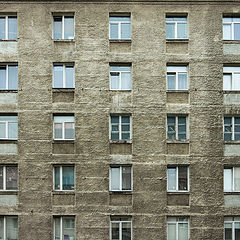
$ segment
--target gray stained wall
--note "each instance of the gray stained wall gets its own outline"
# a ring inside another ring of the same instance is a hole
[[[237,145],[224,145],[222,125],[223,114],[238,114],[240,110],[238,96],[224,95],[222,80],[223,63],[240,63],[240,54],[239,43],[222,41],[222,13],[240,13],[240,3],[221,2],[217,4],[198,2],[141,2],[24,2],[1,2],[0,13],[17,13],[18,21],[18,41],[0,41],[0,62],[17,62],[19,74],[18,92],[0,92],[0,113],[18,113],[18,141],[12,142],[0,141],[0,164],[18,164],[19,190],[16,196],[18,203],[8,207],[2,196],[0,211],[1,215],[18,215],[19,240],[53,239],[53,215],[75,215],[76,225],[75,233],[78,240],[109,239],[110,216],[115,215],[133,216],[133,240],[163,240],[167,239],[166,228],[167,216],[190,216],[190,239],[218,240],[223,239],[223,228],[224,216],[237,215],[240,211],[239,203],[233,206],[224,205],[223,180],[223,166],[238,164],[240,152]],[[109,192],[109,166],[113,163],[125,163],[133,165],[133,192],[128,194],[114,194]],[[132,117],[132,143],[109,143],[109,116],[113,113],[129,113]],[[167,194],[167,165],[188,164],[190,171],[190,192],[186,194]],[[122,12],[131,13],[132,39],[128,42],[109,42],[109,12]],[[52,70],[54,62],[75,62],[75,91],[53,91],[52,86]],[[189,92],[166,92],[166,67],[167,63],[188,64],[189,78]],[[189,41],[166,41],[165,28],[165,13],[187,13],[188,19]],[[109,63],[132,63],[132,91],[109,91]],[[52,38],[53,12],[74,12],[75,20],[75,39],[70,41],[54,41]],[[166,140],[166,114],[187,114],[189,118],[190,140],[182,143]],[[53,141],[53,113],[73,113],[75,117],[75,141],[57,143]],[[75,164],[75,193],[57,193],[53,191],[53,164]]]

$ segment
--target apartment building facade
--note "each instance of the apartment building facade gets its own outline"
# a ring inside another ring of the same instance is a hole
[[[124,1],[16,1],[1,1],[0,9],[0,240],[7,240],[53,240],[158,240],[186,240],[190,239],[205,240],[240,240],[240,40],[240,1],[195,0],[191,1]]]

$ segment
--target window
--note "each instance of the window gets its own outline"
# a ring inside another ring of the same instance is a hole
[[[186,39],[188,38],[187,27],[187,17],[179,17],[167,16],[166,19],[166,39]]]
[[[111,167],[110,168],[110,191],[131,191],[132,189],[132,170],[131,166],[113,166]]]
[[[0,139],[5,140],[17,140],[18,136],[18,117],[16,116],[0,116]]]
[[[110,130],[110,136],[111,140],[130,140],[131,138],[131,117],[129,116],[111,116],[110,119],[111,123]]]
[[[17,40],[17,16],[13,16],[15,15],[11,16],[0,16],[0,39],[3,40]]]
[[[170,192],[184,192],[189,191],[189,168],[186,166],[178,166],[176,167],[168,167],[167,170],[167,191]]]
[[[111,220],[111,240],[131,240],[132,238],[132,222],[130,217],[112,217]]]
[[[0,90],[17,90],[18,88],[18,67],[17,65],[5,64],[0,64]]]
[[[187,76],[187,66],[167,66],[167,90],[186,90],[188,89]]]
[[[53,88],[74,88],[74,65],[72,64],[55,64],[53,68]]]
[[[54,190],[60,191],[73,190],[74,190],[74,166],[55,166],[54,169]]]
[[[189,240],[189,221],[188,217],[168,217],[167,220],[167,240]]]
[[[74,116],[54,116],[54,139],[57,140],[73,140],[74,138]]]
[[[238,216],[234,217],[225,217],[224,220],[224,229],[225,235],[224,239],[227,240],[236,240],[240,239],[240,217]]]
[[[131,90],[131,66],[110,66],[110,90]]]
[[[227,141],[236,140],[234,141],[240,140],[240,116],[238,117],[228,116],[230,117],[224,117],[224,140]]]
[[[227,66],[229,67],[223,67],[223,90],[229,90],[233,91],[236,90],[240,90],[240,67],[233,67]]]
[[[53,16],[54,24],[54,31],[53,35],[54,39],[74,39],[74,16],[70,15],[71,16],[64,15],[62,16]]]
[[[223,17],[223,40],[240,40],[240,17]]]
[[[0,191],[6,191],[17,190],[18,188],[18,170],[17,166],[0,166]]]
[[[18,238],[18,220],[17,216],[1,216],[0,219],[0,239],[3,240],[17,240]]]
[[[227,167],[225,168],[224,169],[224,192],[240,192],[240,167]]]
[[[75,217],[73,216],[60,216],[58,217],[54,217],[54,239],[57,240],[75,240]]]
[[[127,40],[131,39],[131,21],[130,16],[110,16],[109,19],[110,23],[109,32],[109,38],[112,39],[118,39]]]
[[[187,117],[185,116],[167,116],[167,139],[172,140],[186,140],[187,138]]]

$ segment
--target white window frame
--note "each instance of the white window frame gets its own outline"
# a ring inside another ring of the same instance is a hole
[[[132,90],[132,66],[130,65],[125,65],[127,66],[121,65],[110,65],[110,70],[111,69],[111,67],[128,67],[131,69],[128,71],[120,71],[122,70],[114,71],[111,70],[109,72],[110,85],[109,87],[111,91],[127,91]],[[122,73],[130,73],[130,77],[131,87],[128,89],[122,89]],[[111,73],[119,73],[119,85],[117,89],[112,89],[111,86]]]
[[[64,191],[73,192],[75,191],[75,166],[73,165],[54,165],[53,168],[53,190],[56,191]],[[63,167],[73,167],[74,169],[73,171],[74,175],[74,189],[72,190],[63,190]],[[60,189],[55,189],[55,168],[58,167],[60,168],[60,176],[59,174],[60,180]]]
[[[18,68],[18,64],[0,64],[1,67],[4,67],[2,66],[6,67],[6,80],[5,78],[6,84],[6,89],[1,89],[1,91],[7,90],[13,90],[9,88],[9,76],[8,78],[9,74],[9,66],[14,66]],[[18,74],[17,76],[17,84],[18,82]],[[13,89],[14,90],[17,90],[18,88],[17,89]]]
[[[167,192],[189,192],[190,190],[190,179],[189,170],[189,166],[168,166],[167,169]],[[177,189],[179,188],[178,182],[179,184],[178,180],[179,182],[178,175],[178,171],[179,167],[187,167],[187,190],[181,190]],[[170,168],[175,168],[176,170],[176,180],[175,178],[176,186],[176,190],[169,190],[168,187],[168,169]]]
[[[122,15],[118,16],[120,15],[112,16],[110,14],[109,19],[109,39],[112,40],[131,40],[131,18],[130,14],[129,16],[120,16]],[[125,24],[128,23],[130,24],[130,38],[122,38],[121,33],[122,24]],[[118,26],[118,38],[114,39],[116,38],[111,38],[111,24],[117,24]],[[122,20],[116,21],[110,20],[111,17],[129,17],[129,21],[120,21]]]
[[[186,16],[166,16],[166,25],[169,24],[174,24],[174,38],[166,38],[166,40],[172,40],[170,39],[181,40],[187,40],[188,38],[188,17]],[[178,38],[177,33],[178,26],[177,28],[178,23],[186,23],[187,37],[185,38]],[[175,18],[179,17],[186,18],[186,21],[174,20],[176,21],[168,21],[167,18],[169,17],[174,17],[172,18],[177,17]]]
[[[112,192],[132,192],[133,190],[133,170],[132,165],[115,165],[117,166],[111,165],[109,171],[109,191]],[[131,169],[131,189],[129,190],[123,190],[122,187],[122,168],[124,167],[130,167]],[[120,180],[119,184],[120,186],[120,190],[112,190],[111,187],[111,183],[112,179],[111,170],[113,168],[119,168],[120,170]]]
[[[66,121],[62,122],[58,121],[55,122],[55,117],[66,117],[64,116],[55,115],[53,118],[53,139],[57,141],[60,140],[68,141],[72,141],[75,140],[75,119],[74,115],[65,116],[68,117],[73,117],[74,119],[74,121],[72,122],[64,122]],[[65,136],[65,124],[67,123],[71,123],[73,124],[74,134],[74,138],[72,139],[66,139]],[[55,138],[55,125],[54,127],[55,123],[61,123],[62,125],[62,138]]]
[[[119,225],[119,240],[122,240],[122,224],[125,223],[130,223],[131,227],[131,240],[132,238],[132,233],[133,235],[132,230],[132,219],[130,220],[111,220],[110,223],[110,240],[112,240],[112,223],[118,223]]]
[[[232,240],[239,240],[235,238],[235,223],[240,223],[240,220],[235,220],[237,221],[233,220],[229,221],[231,220],[225,220],[224,218],[224,240],[225,240],[225,224],[229,224],[229,222],[232,226]]]
[[[11,218],[17,218],[17,223],[18,221],[18,216],[12,215],[8,215],[6,216],[1,216],[3,219],[3,240],[8,240],[7,235],[7,227],[6,218],[10,217]]]
[[[9,122],[16,123],[18,124],[18,118],[16,122],[16,120],[0,120],[0,123],[5,123],[6,128],[5,131],[5,136],[7,137],[3,138],[0,138],[0,140],[18,140],[18,137],[17,138],[9,138],[8,134]],[[17,136],[18,136],[18,132],[17,134]],[[17,117],[19,116],[14,116]],[[8,117],[7,115],[6,117]],[[18,129],[16,130],[18,131]]]
[[[235,174],[235,168],[240,168],[240,167],[224,167],[224,170],[227,169],[231,170],[231,190],[225,191],[225,187],[224,190],[224,192],[237,192],[235,193],[240,192],[240,190],[236,191],[238,190],[235,190],[235,182],[234,178]],[[225,178],[225,170],[224,172],[224,180]]]
[[[224,124],[225,117],[227,118],[231,118],[231,131],[232,129],[231,134],[231,140],[224,140],[225,141],[240,141],[240,140],[235,140],[235,117],[237,117],[239,116],[224,116],[223,119],[223,139],[224,139],[225,129],[225,122]],[[240,115],[239,117],[240,118]]]
[[[166,137],[167,141],[185,141],[189,140],[189,119],[188,115],[177,115],[167,114],[166,123],[167,123],[166,132]],[[178,137],[178,117],[185,117],[186,119],[186,139],[179,140]],[[174,140],[170,139],[168,139],[168,123],[167,118],[170,117],[175,117],[175,134],[176,138]]]
[[[240,18],[240,17],[223,17],[222,20],[225,18],[225,19],[229,19],[229,20],[233,18],[238,18],[239,20],[237,21],[232,21],[226,22],[228,21],[224,22],[223,21],[223,25],[231,25],[231,28],[230,26],[231,30],[231,38],[229,39],[224,39],[223,37],[223,40],[233,40],[238,41],[240,40],[235,40],[234,37],[234,24],[236,23],[240,24]]]
[[[240,89],[235,89],[234,83],[235,75],[235,74],[239,74],[240,76],[240,67],[238,66],[224,66],[223,69],[223,78],[225,74],[226,75],[231,75],[231,89],[229,90],[225,89],[222,90],[227,91],[240,91]],[[223,87],[224,88],[224,84]]]
[[[0,40],[13,40],[14,41],[15,40],[16,42],[16,39],[10,39],[12,38],[9,39],[8,23],[8,18],[11,17],[16,17],[17,20],[17,15],[0,15],[1,18],[5,18],[5,38]],[[18,33],[17,31],[17,35],[18,37]]]
[[[167,91],[187,91],[189,87],[188,80],[188,66],[180,66],[168,65],[167,68],[167,72],[166,81]],[[178,75],[182,73],[186,73],[187,77],[187,88],[185,89],[179,89],[178,84]],[[176,88],[174,89],[168,89],[168,75],[173,75],[174,73],[176,77],[175,78],[175,84]],[[186,70],[182,70],[185,68],[186,68]]]
[[[9,167],[16,167],[17,169],[17,174],[18,172],[18,166],[16,165],[0,165],[1,168],[2,166],[3,170],[3,189],[0,189],[0,193],[2,191],[6,192],[10,191],[9,192],[15,191],[14,192],[18,191],[18,187],[17,185],[17,189],[6,189],[7,181],[6,182],[7,178],[6,180],[7,177],[6,172],[6,168]]]
[[[114,141],[122,140],[123,141],[131,141],[132,139],[132,117],[131,115],[110,115],[109,120],[109,140]],[[122,117],[129,117],[130,121],[129,123],[130,127],[130,138],[128,139],[122,139]],[[111,119],[112,116],[115,117],[119,117],[119,124],[118,122],[119,130],[119,139],[111,139],[112,126]]]
[[[53,226],[54,224],[54,230],[53,228],[54,232],[54,240],[56,239],[55,230],[56,218],[60,218],[60,240],[65,240],[62,238],[63,232],[63,218],[67,218],[69,217],[74,218],[74,237],[76,240],[76,220],[75,216],[69,216],[65,215],[67,216],[54,216],[53,218],[54,222]],[[71,227],[70,229],[72,229]]]
[[[189,217],[187,217],[183,216],[183,217],[188,218],[188,221],[177,221],[179,220],[173,221],[168,221],[167,219],[167,234],[168,232],[169,223],[171,226],[171,224],[174,225],[172,224],[176,225],[176,239],[174,240],[179,240],[178,237],[178,225],[184,223],[182,224],[186,224],[187,222],[188,226],[188,239],[190,239],[190,231],[189,222]],[[171,217],[175,217],[177,218],[182,216],[170,216],[168,216]],[[170,240],[168,234],[167,235],[167,240]]]
[[[52,30],[53,28],[52,36],[53,40],[67,40],[71,40],[75,39],[75,18],[74,14],[68,14],[70,15],[66,14],[62,15],[63,14],[59,15],[54,13],[53,16],[53,26]],[[73,19],[73,37],[71,38],[67,38],[65,39],[64,36],[65,31],[64,20],[65,17],[72,17]],[[55,17],[62,18],[62,35],[61,39],[55,39],[54,36],[54,19]]]
[[[55,89],[60,89],[55,87],[54,86],[54,77],[55,79],[54,70],[55,65],[56,67],[59,66],[63,67],[63,88],[59,88],[61,89],[66,88],[66,67],[73,67],[73,88],[75,88],[75,67],[73,63],[67,63],[63,64],[61,63],[57,64],[59,63],[54,63],[53,66],[53,76],[52,87]]]

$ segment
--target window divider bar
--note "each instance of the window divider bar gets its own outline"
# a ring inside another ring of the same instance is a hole
[[[6,87],[7,91],[9,89],[8,86],[9,86],[8,79],[9,81],[8,77],[9,73],[8,75],[9,71],[9,67],[7,63],[6,68]]]
[[[62,174],[62,166],[60,166],[60,191],[63,191],[63,187]]]
[[[7,41],[9,37],[8,34],[8,16],[6,16],[5,19],[5,38]]]
[[[62,238],[63,233],[62,235],[63,231],[63,224],[62,217],[60,217],[60,240],[64,240]]]
[[[65,31],[64,26],[64,14],[62,17],[62,39],[64,39],[64,29]]]
[[[6,190],[6,166],[3,166],[3,190]]]
[[[176,191],[179,191],[179,187],[178,174],[178,165],[176,168]]]
[[[123,190],[122,185],[122,166],[120,166],[120,191],[122,191]]]

